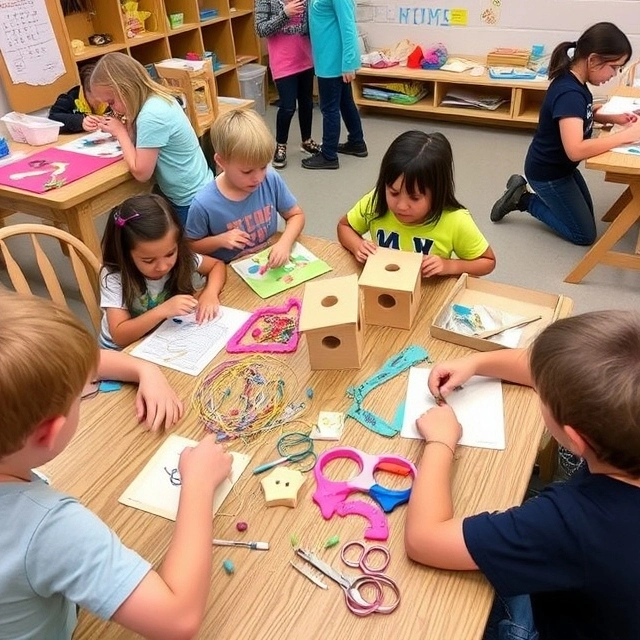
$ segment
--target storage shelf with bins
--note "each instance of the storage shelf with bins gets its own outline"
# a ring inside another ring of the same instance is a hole
[[[446,120],[513,127],[534,128],[538,122],[538,113],[549,83],[545,81],[497,80],[490,78],[486,69],[482,76],[472,76],[467,72],[461,73],[412,69],[396,66],[383,69],[362,68],[357,72],[354,84],[354,96],[356,103],[360,108],[387,111],[396,115],[406,115]],[[368,99],[363,97],[363,85],[372,83],[420,81],[426,85],[429,91],[425,97],[413,105],[406,105]],[[479,96],[500,96],[508,101],[494,110],[443,105],[442,101],[447,93],[457,88],[472,92]]]
[[[254,0],[138,0],[138,11],[150,11],[151,15],[145,22],[146,31],[134,37],[127,37],[120,0],[92,0],[92,11],[65,16],[66,38],[69,43],[74,39],[81,40],[85,46],[84,50],[76,55],[72,53],[76,66],[110,52],[120,51],[147,65],[172,57],[183,58],[190,52],[202,55],[207,51],[215,54],[218,64],[214,74],[218,95],[240,97],[240,87],[237,70],[244,64],[258,60],[260,55],[259,41],[255,33],[253,13]],[[108,33],[113,42],[102,46],[88,45],[88,36],[97,33]],[[170,14],[182,14],[182,24],[171,29]],[[200,11],[215,8],[217,15],[200,21]],[[76,71],[75,76],[76,84],[80,82]]]

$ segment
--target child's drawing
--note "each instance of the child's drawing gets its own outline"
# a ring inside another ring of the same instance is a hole
[[[122,150],[120,144],[116,138],[110,134],[103,132],[96,132],[79,138],[58,147],[62,149],[96,157],[111,158],[122,157]]]
[[[198,375],[226,344],[229,339],[245,322],[250,315],[246,312],[221,306],[217,317],[207,323],[197,324],[194,313],[180,318],[166,320],[150,335],[131,351],[131,355],[192,375]]]
[[[234,262],[230,265],[250,287],[262,298],[267,298],[330,271],[330,267],[298,242],[293,245],[289,261],[281,267],[266,269],[270,248],[265,249],[255,254]]]
[[[181,487],[181,481],[178,468],[180,455],[185,448],[195,446],[197,442],[172,433],[166,440],[119,499],[120,503],[172,520],[176,518]],[[233,486],[237,481],[250,461],[250,456],[232,451],[233,459],[231,477],[226,480],[215,490],[212,516],[216,513]]]

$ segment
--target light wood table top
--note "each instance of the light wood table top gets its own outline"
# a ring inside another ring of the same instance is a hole
[[[252,447],[236,440],[229,448],[254,454],[251,463],[214,519],[214,535],[218,538],[268,541],[272,547],[268,552],[213,547],[214,565],[207,614],[198,638],[223,640],[380,638],[446,640],[476,640],[481,638],[493,595],[491,587],[478,572],[447,572],[424,567],[407,560],[403,546],[403,526],[406,507],[402,506],[389,515],[391,562],[387,572],[401,588],[402,602],[394,613],[359,618],[348,612],[341,589],[332,583],[327,591],[318,588],[288,565],[294,557],[290,541],[291,534],[298,534],[301,546],[317,550],[323,559],[339,567],[339,546],[324,551],[324,541],[337,534],[342,542],[363,537],[364,521],[361,517],[334,518],[325,522],[311,497],[316,486],[311,474],[299,493],[298,507],[266,508],[258,478],[249,471],[258,464],[274,458],[277,433],[264,436]],[[122,541],[158,566],[166,552],[174,523],[119,504],[118,499],[166,437],[147,433],[136,422],[133,407],[133,387],[83,402],[79,431],[66,450],[44,468],[55,487],[78,497],[120,535]],[[459,447],[453,478],[454,509],[459,516],[486,510],[503,509],[522,501],[544,427],[532,389],[504,384],[504,402],[507,450],[503,451]],[[299,387],[296,397],[309,403],[303,419],[312,424],[320,410],[346,411],[352,402],[344,395],[348,387],[366,380],[393,355],[412,343],[425,346],[433,360],[462,356],[471,350],[430,338],[428,325],[457,280],[451,278],[425,281],[420,309],[412,331],[366,326],[364,344],[364,366],[359,370],[309,372],[306,342],[303,338],[296,353],[278,356],[296,371]],[[417,462],[423,448],[420,441],[379,436],[348,418],[340,445],[350,445],[370,453],[397,453]],[[334,268],[328,277],[357,273],[360,267],[339,244],[305,236],[302,243]],[[406,372],[371,392],[365,407],[390,420],[406,392]],[[132,638],[131,632],[82,612],[74,640]],[[250,310],[266,305],[229,269],[229,278],[221,298],[224,305]],[[186,405],[201,378],[164,370]],[[202,437],[203,429],[190,408],[173,432],[196,440]],[[304,295],[301,287],[267,300],[268,305],[281,303],[291,295]],[[235,563],[235,575],[227,576],[220,565],[226,557]],[[248,532],[240,535],[234,527],[239,520],[248,522]],[[385,474],[377,480],[400,489],[390,481],[399,477]],[[336,443],[318,442],[317,452],[333,447]],[[561,315],[570,315],[572,303],[567,299]],[[221,352],[214,363],[235,357]],[[304,390],[313,388],[313,399],[307,400]],[[355,463],[349,462],[349,472],[355,471]],[[304,426],[295,422],[291,431]],[[331,462],[327,473],[333,477]]]
[[[124,160],[120,160],[112,164],[62,187],[39,194],[0,185],[0,226],[4,218],[17,212],[27,213],[58,224],[65,225],[71,234],[83,241],[97,256],[101,255],[100,244],[94,222],[95,218],[119,204],[128,197],[149,191],[152,183],[140,183],[132,177]],[[33,146],[23,143],[10,142],[11,153],[33,154],[45,149],[62,145],[88,133],[61,135],[57,141],[49,145]]]
[[[609,151],[587,160],[585,164],[586,168],[605,172],[605,181],[627,185],[627,188],[604,215],[602,220],[612,223],[567,276],[564,281],[571,283],[579,283],[598,263],[620,268],[640,269],[640,256],[612,250],[615,245],[628,231],[634,223],[640,219],[640,156]],[[640,89],[631,87],[619,87],[612,94],[616,95],[640,98]],[[640,253],[640,238],[639,236],[636,250],[636,254]],[[600,135],[607,135],[606,131]]]

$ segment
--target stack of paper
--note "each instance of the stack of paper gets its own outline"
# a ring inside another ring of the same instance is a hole
[[[495,110],[503,104],[509,102],[505,97],[497,95],[484,95],[460,88],[448,91],[441,103],[442,106],[455,106],[475,108],[490,110]]]

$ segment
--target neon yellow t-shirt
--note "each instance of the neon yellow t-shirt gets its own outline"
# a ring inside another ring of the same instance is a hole
[[[454,254],[460,259],[471,260],[478,258],[487,250],[489,243],[477,227],[468,209],[454,209],[444,210],[437,224],[425,223],[413,225],[406,225],[399,221],[390,210],[380,217],[374,218],[375,215],[372,204],[374,192],[370,191],[347,214],[347,222],[360,236],[369,231],[373,242],[379,246],[437,256],[448,259]]]

